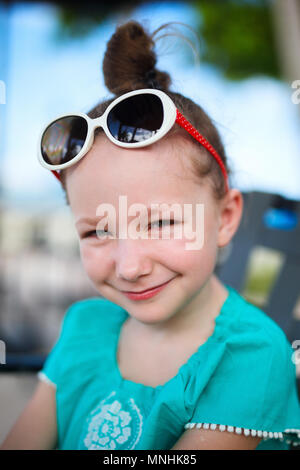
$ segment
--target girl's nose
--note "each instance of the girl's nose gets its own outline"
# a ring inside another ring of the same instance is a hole
[[[135,240],[125,239],[118,241],[118,247],[116,250],[115,255],[116,277],[124,279],[130,281],[134,281],[141,276],[146,275],[150,273],[152,269],[152,262],[148,253],[147,253],[145,244],[141,243],[141,240]]]

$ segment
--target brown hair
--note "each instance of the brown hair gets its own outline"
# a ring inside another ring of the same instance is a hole
[[[212,121],[203,109],[187,97],[169,90],[171,79],[168,73],[156,70],[157,57],[154,51],[155,44],[154,37],[157,32],[169,25],[163,25],[151,35],[146,32],[142,25],[134,21],[130,21],[117,28],[108,43],[103,62],[103,72],[106,87],[115,95],[112,99],[101,102],[88,113],[88,117],[95,118],[102,114],[115,97],[136,89],[147,88],[154,88],[162,90],[172,99],[175,105],[179,110],[202,135],[206,138],[219,154],[229,175],[230,171],[222,142],[218,132]],[[226,193],[224,177],[218,164],[208,151],[184,130],[176,124],[170,132],[179,136],[197,147],[196,157],[191,156],[192,168],[197,177],[202,178],[209,176],[212,184],[213,194],[217,200],[222,199]],[[65,179],[65,171],[60,171],[62,187],[66,190]],[[95,131],[95,135],[103,131],[99,128]],[[67,204],[68,199],[66,194]]]

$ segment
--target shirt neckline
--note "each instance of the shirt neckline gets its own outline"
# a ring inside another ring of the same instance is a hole
[[[163,384],[161,384],[155,387],[123,378],[118,364],[117,357],[118,348],[121,331],[123,325],[129,316],[129,314],[123,309],[124,316],[121,319],[116,332],[113,344],[113,372],[119,383],[121,383],[123,387],[134,389],[138,388],[147,389],[154,392],[160,390],[180,375],[183,369],[187,367],[196,357],[202,349],[206,348],[211,342],[213,342],[220,337],[222,323],[227,313],[230,309],[228,308],[230,303],[231,297],[235,294],[235,290],[230,286],[224,283],[224,285],[228,292],[228,294],[222,306],[218,315],[215,319],[215,326],[212,335],[203,343],[197,349],[178,370],[174,376]]]

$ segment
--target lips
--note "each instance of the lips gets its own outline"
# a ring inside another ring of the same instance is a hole
[[[171,281],[169,280],[170,281],[166,281],[166,282],[161,284],[145,290],[141,291],[122,291],[123,293],[130,294],[141,294],[147,292],[149,292],[164,285],[165,284],[166,284]]]
[[[145,291],[137,292],[127,292],[123,291],[123,294],[131,300],[137,301],[138,300],[146,300],[156,295],[164,289],[172,280],[172,279],[160,285]]]

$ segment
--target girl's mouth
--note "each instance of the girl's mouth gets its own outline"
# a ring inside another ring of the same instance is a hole
[[[125,292],[124,290],[123,294],[127,297],[132,300],[145,300],[149,298],[154,296],[162,290],[170,283],[172,279],[165,283],[156,287],[140,293],[134,292]]]

